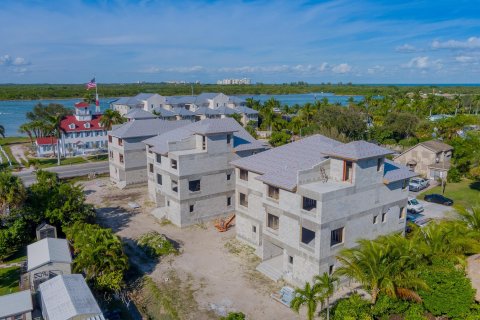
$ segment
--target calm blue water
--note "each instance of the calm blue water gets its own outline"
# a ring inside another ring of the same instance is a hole
[[[322,100],[325,96],[331,104],[339,103],[342,105],[347,105],[348,100],[350,96],[335,95],[330,93],[311,93],[307,94],[297,94],[275,95],[269,95],[265,94],[257,95],[241,95],[242,98],[252,98],[256,100],[260,100],[262,103],[268,100],[272,97],[279,101],[280,101],[281,105],[287,105],[292,106],[296,104],[302,105],[306,103],[313,103],[317,100]],[[363,100],[363,96],[353,96],[354,101],[358,102]]]
[[[45,104],[54,103],[58,103],[73,109],[75,103],[81,101],[81,99],[65,99],[61,100],[26,100],[0,101],[0,125],[5,126],[5,132],[7,136],[18,136],[23,135],[18,132],[19,126],[27,121],[25,116],[27,112],[32,110],[35,105],[39,103]],[[336,96],[332,94],[319,93],[317,94],[302,94],[280,95],[242,95],[243,98],[252,98],[263,102],[273,97],[280,101],[281,105],[290,105],[298,104],[302,105],[308,102],[314,103],[316,99],[320,100],[324,97],[327,97],[330,103],[340,103],[345,106],[350,96]],[[100,106],[102,111],[109,107],[109,103],[113,98],[100,99]],[[363,98],[360,96],[354,96],[355,101],[359,101]],[[90,108],[94,111],[94,105]]]

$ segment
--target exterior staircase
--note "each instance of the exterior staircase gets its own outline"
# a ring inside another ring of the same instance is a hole
[[[280,280],[283,276],[282,265],[283,261],[283,256],[281,255],[276,257],[266,260],[262,262],[257,266],[256,270],[260,272],[269,278],[275,281],[276,281]]]

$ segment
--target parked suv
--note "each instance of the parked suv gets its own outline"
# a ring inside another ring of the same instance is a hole
[[[407,204],[407,211],[409,212],[416,213],[420,213],[424,211],[424,208],[422,204],[418,202],[418,200],[414,198],[410,198],[409,196]]]
[[[409,184],[409,191],[417,192],[420,191],[425,188],[424,186],[419,183],[412,181],[410,181]]]

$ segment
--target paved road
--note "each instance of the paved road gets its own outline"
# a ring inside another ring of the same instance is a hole
[[[429,217],[435,219],[450,218],[454,215],[453,213],[454,209],[451,207],[429,202],[424,201],[422,198],[418,198],[418,196],[421,192],[425,192],[423,190],[419,192],[409,192],[409,197],[415,198],[422,204],[424,208],[424,212],[422,213],[425,217]]]
[[[67,178],[79,176],[85,176],[90,173],[94,172],[98,174],[104,173],[108,173],[109,171],[108,161],[102,161],[100,162],[96,162],[80,164],[72,165],[57,166],[44,169],[44,170],[57,173],[60,178]],[[26,186],[28,186],[34,183],[36,178],[34,171],[30,170],[26,170],[18,172],[14,172],[14,174],[20,177]]]

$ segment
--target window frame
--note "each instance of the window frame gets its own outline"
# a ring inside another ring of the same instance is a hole
[[[240,167],[239,172],[239,179],[244,181],[248,181],[248,170],[242,169]]]
[[[198,179],[194,180],[189,180],[188,183],[188,188],[190,192],[200,192],[201,190],[201,179]]]
[[[330,247],[333,247],[344,243],[345,241],[345,227],[341,227],[333,230],[331,230],[331,236],[330,243]]]
[[[279,200],[280,189],[277,187],[271,185],[267,185],[267,197],[271,199],[278,200]]]
[[[312,211],[317,208],[317,200],[313,199],[303,196],[302,197],[302,209],[306,211]],[[310,201],[312,203],[309,205]]]
[[[267,228],[269,228],[271,230],[278,231],[279,229],[279,216],[267,212]]]
[[[244,207],[248,208],[248,195],[244,193],[240,192],[239,193],[239,205],[243,206]],[[242,200],[243,197],[243,202]]]

